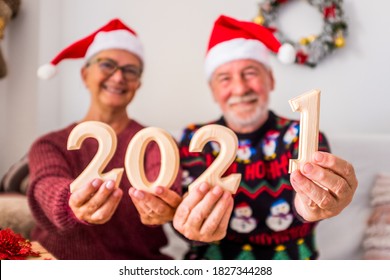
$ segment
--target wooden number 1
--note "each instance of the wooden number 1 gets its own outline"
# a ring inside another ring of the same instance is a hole
[[[123,173],[123,168],[114,169],[104,174],[102,172],[115,152],[117,144],[117,139],[114,130],[108,125],[104,123],[95,121],[90,121],[81,123],[72,130],[68,138],[67,147],[68,150],[73,150],[80,149],[83,141],[87,138],[95,138],[98,142],[98,151],[90,163],[85,169],[70,185],[70,191],[73,192],[73,191],[96,178],[99,178],[103,180],[115,180],[115,187],[118,187]]]
[[[307,161],[311,161],[313,155],[318,149],[319,122],[320,102],[320,90],[312,90],[290,100],[289,99],[289,103],[293,111],[297,111],[301,113],[300,118],[299,145],[299,150],[298,159],[290,159],[289,166],[289,174],[296,170]]]
[[[177,175],[179,167],[179,151],[173,138],[169,133],[159,128],[153,127],[149,127],[139,131],[132,139],[126,152],[125,159],[125,167],[128,178],[133,187],[144,190],[148,192],[154,192],[154,189],[159,186],[171,187]],[[160,172],[156,180],[151,182],[145,177],[144,163],[144,159],[146,147],[151,141],[155,141],[159,147],[161,155],[161,161]]]

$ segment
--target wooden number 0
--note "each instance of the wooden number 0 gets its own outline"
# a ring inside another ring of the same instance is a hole
[[[138,132],[133,138],[129,144],[125,157],[125,167],[128,178],[131,183],[135,188],[144,190],[152,193],[156,187],[161,186],[171,187],[176,177],[179,167],[179,152],[175,142],[171,135],[159,128],[153,127],[148,127]],[[146,147],[151,141],[155,141],[159,145],[161,156],[161,163],[159,176],[157,178],[154,182],[150,182],[145,176],[144,163],[144,158]]]
[[[297,111],[301,113],[300,118],[299,146],[298,159],[290,159],[289,170],[289,174],[296,170],[302,165],[306,162],[311,160],[313,155],[318,149],[319,122],[320,100],[320,90],[313,90],[303,94],[290,100],[289,101],[291,107],[294,112]]]
[[[70,185],[70,190],[71,192],[96,178],[100,178],[103,180],[115,180],[117,188],[122,177],[123,172],[123,168],[114,169],[102,175],[104,169],[115,152],[117,144],[116,134],[110,126],[104,123],[95,121],[90,121],[81,123],[72,130],[68,138],[67,147],[68,150],[73,150],[80,149],[83,141],[87,138],[91,137],[96,139],[99,145],[97,153],[90,163],[85,169]]]
[[[189,186],[189,190],[202,182],[208,182],[212,187],[217,185],[233,193],[237,192],[241,178],[241,174],[231,174],[224,178],[221,177],[235,159],[237,151],[238,145],[237,137],[234,132],[226,127],[219,125],[208,125],[201,128],[195,132],[190,143],[189,150],[191,152],[201,152],[205,144],[210,141],[217,141],[220,145],[220,152],[218,156],[208,168],[193,182]]]
[[[141,129],[130,142],[125,155],[125,167],[128,178],[133,187],[149,192],[154,192],[155,187],[160,186],[171,187],[177,175],[179,167],[179,153],[176,143],[171,135],[162,129],[152,127]],[[238,146],[238,141],[236,136],[233,131],[223,126],[217,125],[207,125],[195,132],[190,143],[190,152],[200,152],[205,144],[209,141],[215,141],[219,143],[221,147],[219,155],[204,173],[200,176],[191,184],[189,188],[200,183],[205,181],[209,183],[213,186],[218,185],[235,194],[240,182],[241,174],[231,174],[225,178],[221,178],[224,173],[235,159]],[[92,137],[98,140],[99,146],[98,152],[90,163],[86,168],[74,181],[71,185],[71,192],[95,178],[100,178],[104,180],[111,179],[116,181],[116,187],[118,187],[123,172],[123,168],[115,169],[103,175],[102,171],[112,157],[115,151],[117,138],[111,127],[106,124],[93,121],[81,123],[74,128],[68,138],[68,150],[79,149],[83,141],[88,137]],[[144,163],[144,157],[147,146],[151,141],[155,141],[159,147],[161,155],[161,164],[159,176],[154,182],[150,182],[145,176]]]

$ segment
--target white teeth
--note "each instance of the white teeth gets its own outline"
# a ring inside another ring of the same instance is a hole
[[[249,102],[255,101],[259,98],[257,96],[252,94],[253,95],[238,96],[240,97],[234,96],[229,98],[228,103],[228,105],[236,105],[234,104]]]
[[[126,92],[124,89],[111,87],[104,86],[105,90],[106,90],[112,93],[117,94],[122,94]]]

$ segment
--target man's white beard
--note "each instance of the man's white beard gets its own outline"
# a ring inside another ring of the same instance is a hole
[[[244,129],[248,127],[256,127],[260,123],[264,122],[265,118],[267,117],[268,111],[268,102],[264,103],[263,103],[256,107],[255,111],[251,114],[249,116],[245,117],[238,116],[237,112],[232,111],[228,111],[224,113],[224,117],[227,123],[232,125],[236,127],[239,127]]]

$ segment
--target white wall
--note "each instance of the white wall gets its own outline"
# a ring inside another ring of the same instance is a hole
[[[10,66],[8,77],[0,81],[0,118],[1,132],[0,175],[4,173],[11,164],[27,151],[31,143],[38,135],[80,119],[86,111],[89,97],[80,80],[79,72],[82,60],[64,61],[60,66],[58,76],[49,81],[37,81],[35,71],[38,66],[51,60],[60,50],[76,40],[87,35],[114,17],[120,17],[138,32],[146,50],[146,67],[142,87],[129,109],[130,115],[147,125],[157,126],[175,133],[189,123],[207,121],[219,116],[219,110],[213,102],[203,74],[203,59],[213,21],[222,13],[250,21],[257,14],[258,0],[164,0],[27,0],[22,2],[21,13],[7,28],[5,41],[0,42]],[[344,134],[390,134],[388,65],[390,58],[388,47],[390,40],[387,30],[390,20],[387,14],[390,2],[377,0],[344,0],[344,8],[349,24],[349,32],[345,48],[336,51],[313,69],[297,65],[283,66],[273,59],[276,88],[272,96],[271,106],[279,114],[299,119],[299,114],[292,112],[288,104],[289,99],[313,88],[322,89],[320,128],[330,136]],[[286,34],[296,37],[314,33],[322,23],[318,13],[309,4],[297,2],[284,9],[279,20]]]
[[[0,176],[8,168],[10,164],[22,157],[32,140],[37,134],[37,116],[36,105],[38,101],[37,96],[37,90],[38,82],[34,75],[35,68],[38,62],[37,58],[39,45],[37,40],[38,30],[39,5],[34,5],[34,1],[24,1],[24,2],[17,17],[9,23],[5,31],[5,38],[0,44],[8,66],[8,75],[0,81],[0,123],[1,127],[0,138]]]

